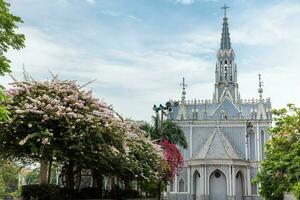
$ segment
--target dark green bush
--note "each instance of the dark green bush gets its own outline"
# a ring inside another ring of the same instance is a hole
[[[61,197],[60,191],[60,187],[59,187],[55,185],[50,185],[44,184],[46,185],[28,185],[22,186],[21,196],[23,197],[23,200],[62,200],[65,198]]]
[[[72,190],[64,188],[60,188],[59,186],[53,185],[24,185],[26,186],[22,186],[22,190],[21,195],[23,199],[24,200],[58,200],[81,199],[101,199],[101,193],[99,189],[95,188],[82,188],[80,191],[76,190]],[[125,191],[118,189],[117,189],[113,191],[105,191],[107,190],[102,191],[102,196],[105,198],[120,200],[128,198],[137,198],[139,197],[139,193],[137,191],[133,190],[129,190]]]

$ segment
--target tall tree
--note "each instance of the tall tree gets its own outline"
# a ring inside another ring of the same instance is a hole
[[[268,200],[276,200],[283,199],[283,193],[291,191],[299,198],[300,189],[299,185],[300,179],[300,115],[300,109],[289,103],[287,110],[286,108],[272,111],[274,112],[275,127],[271,128],[271,139],[266,146],[266,159],[261,164],[261,169],[254,181],[260,184],[260,194]]]
[[[17,23],[22,23],[22,22],[21,18],[10,13],[9,7],[10,5],[3,0],[0,0],[0,76],[2,76],[6,73],[10,72],[10,60],[4,55],[10,48],[14,49],[19,50],[24,47],[25,36],[22,34],[15,33],[18,28]],[[7,120],[9,115],[6,109],[1,103],[1,102],[6,101],[6,98],[3,92],[3,86],[0,85],[0,119],[5,120]]]
[[[152,140],[159,141],[168,140],[170,143],[175,144],[184,148],[187,148],[188,145],[184,133],[180,127],[174,122],[170,120],[165,120],[161,121],[158,116],[154,116],[156,117],[153,117],[153,124],[146,123],[142,124],[141,129],[143,129],[146,133]]]
[[[164,186],[169,182],[173,180],[176,174],[180,173],[184,165],[184,159],[176,145],[180,146],[187,149],[187,142],[183,131],[177,124],[170,120],[165,120],[159,119],[157,114],[153,119],[153,124],[145,123],[141,125],[141,129],[145,131],[147,136],[160,145],[163,150],[164,154],[164,158],[166,162],[160,162],[160,170],[158,171],[160,179],[155,180],[157,187],[157,194],[158,200],[162,199],[161,198],[161,192]],[[150,183],[153,184],[153,182]]]

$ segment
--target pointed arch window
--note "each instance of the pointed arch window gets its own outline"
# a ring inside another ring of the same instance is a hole
[[[185,180],[181,179],[179,180],[179,184],[178,188],[179,186],[178,191],[180,192],[184,192],[184,181]]]

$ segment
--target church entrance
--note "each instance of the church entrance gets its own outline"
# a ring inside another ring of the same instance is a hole
[[[197,170],[194,172],[193,179],[193,190],[194,200],[196,200],[200,198],[200,174]]]
[[[215,170],[210,176],[209,183],[209,194],[210,200],[226,200],[227,198],[227,185],[226,178],[224,174],[224,173],[219,170]]]
[[[239,171],[236,175],[236,198],[237,200],[241,200],[243,199],[244,191],[244,182],[243,177],[241,172]]]

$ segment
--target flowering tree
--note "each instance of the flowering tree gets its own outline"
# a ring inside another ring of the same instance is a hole
[[[101,101],[92,97],[91,92],[86,92],[73,81],[61,81],[56,78],[50,81],[32,81],[16,82],[12,84],[13,88],[9,90],[7,94],[10,99],[7,105],[8,109],[11,114],[11,118],[10,122],[1,122],[1,153],[10,156],[12,155],[18,158],[36,161],[40,160],[40,183],[47,183],[49,163],[54,160],[69,163],[76,161],[87,164],[92,160],[96,159],[102,161],[102,165],[109,167],[110,163],[105,160],[115,155],[115,152],[124,152],[123,145],[124,132],[119,129],[120,125],[122,121],[116,117],[115,113],[112,108]]]
[[[161,143],[162,149],[164,150],[164,154],[165,160],[166,160],[168,165],[163,178],[165,179],[162,179],[166,182],[171,181],[175,178],[175,175],[181,172],[184,166],[184,161],[183,156],[182,156],[180,151],[175,144],[170,143],[168,140],[163,140]]]
[[[93,98],[91,92],[85,91],[73,81],[62,81],[55,78],[53,80],[47,81],[32,81],[28,80],[21,82],[16,82],[12,84],[13,87],[7,92],[9,99],[7,106],[11,115],[11,120],[8,122],[0,122],[0,128],[1,154],[7,157],[22,159],[26,162],[40,162],[40,183],[47,183],[50,176],[51,165],[53,161],[59,163],[63,166],[62,171],[63,181],[66,187],[72,189],[80,186],[80,173],[82,169],[90,169],[93,175],[95,187],[101,187],[102,182],[101,178],[103,174],[109,175],[118,176],[128,181],[138,178],[143,179],[158,178],[158,163],[163,160],[163,156],[162,151],[159,146],[151,142],[145,135],[138,125],[128,120],[124,120],[109,106],[100,100]]]

